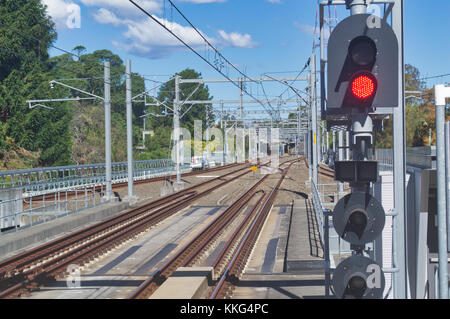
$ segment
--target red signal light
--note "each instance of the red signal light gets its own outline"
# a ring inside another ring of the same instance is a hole
[[[367,74],[360,74],[353,79],[351,83],[351,90],[354,96],[359,99],[362,100],[372,97],[375,93],[377,84],[376,85],[376,80],[374,77]]]

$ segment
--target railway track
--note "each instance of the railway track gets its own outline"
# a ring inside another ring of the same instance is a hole
[[[199,171],[193,171],[181,174],[181,177],[185,177],[199,175],[223,170],[236,167],[244,165],[241,163],[235,163],[226,165]],[[139,180],[134,181],[134,185],[144,184],[166,180],[176,178],[176,175],[172,175],[160,176],[147,179]],[[51,192],[43,195],[37,195],[32,197],[32,202],[38,202],[47,200],[51,200],[55,198],[55,192]],[[128,182],[112,183],[112,189],[117,190],[123,188],[128,187]],[[87,192],[100,192],[106,186],[101,186],[86,187]],[[76,195],[76,191],[72,190],[73,191],[67,191],[67,197],[70,198]],[[30,204],[24,200],[25,206]]]
[[[334,170],[331,169],[321,165],[319,165],[318,168],[318,173],[324,176],[329,177],[334,179]]]
[[[67,267],[72,264],[83,265],[110,250],[121,243],[135,236],[168,217],[188,206],[194,201],[231,182],[249,173],[249,165],[245,166],[216,178],[206,181],[176,193],[164,197],[139,207],[130,209],[122,214],[40,246],[0,262],[0,298],[13,298],[37,290],[39,286],[49,281],[66,276]],[[208,186],[207,190],[201,190],[204,186]]]
[[[289,168],[296,160],[292,160],[282,164],[288,164],[287,168],[282,171],[281,177],[275,187],[269,192],[258,189],[269,175],[263,177],[228,207],[225,211],[206,226],[191,240],[179,250],[160,268],[137,288],[133,293],[129,295],[127,299],[147,299],[180,267],[188,267],[193,265],[198,261],[237,218],[244,208],[250,204],[252,199],[255,203],[251,210],[236,228],[225,246],[220,252],[213,264],[214,272],[214,278],[220,278],[213,293],[214,297],[223,297],[230,290],[231,284],[230,278],[237,278],[242,270],[268,214],[282,182]]]
[[[334,170],[331,169],[322,165],[318,165],[318,173],[322,175],[327,177],[335,179],[334,178]],[[309,167],[306,157],[303,158],[306,167],[310,168]]]
[[[220,276],[209,295],[210,299],[226,298],[231,296],[234,285],[239,279],[243,272],[246,264],[260,233],[281,185],[289,169],[293,163],[291,163],[283,172],[281,177],[277,184],[270,193],[266,194],[261,204],[256,206],[248,216],[236,230],[233,234],[232,239],[228,244],[221,252],[213,264],[216,276]],[[228,250],[228,247],[235,249],[233,250]],[[229,253],[233,251],[232,255]]]

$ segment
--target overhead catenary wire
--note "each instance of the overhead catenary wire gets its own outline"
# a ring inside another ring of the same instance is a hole
[[[450,73],[446,73],[448,74],[444,74],[432,76],[420,78],[419,80],[425,80],[437,78],[447,77],[450,76]]]
[[[303,68],[297,75],[294,80],[290,83],[290,86],[294,85],[293,84],[308,67],[310,63],[310,59],[309,57]],[[286,93],[289,89],[289,85],[280,95],[281,96]],[[265,74],[267,74],[266,72]]]
[[[146,15],[162,27],[178,40],[190,50],[204,61],[219,73],[226,78],[233,84],[240,89],[241,89],[240,83],[235,83],[229,76],[224,73],[217,67],[212,64],[209,60],[204,57],[198,52],[156,18],[140,6],[133,0],[128,0],[139,9]],[[173,3],[171,0],[167,0],[171,5],[185,20],[193,29],[205,42],[214,52],[216,57],[218,56],[221,59],[226,62],[227,65],[231,67],[239,73],[245,80],[252,81],[258,83],[250,78],[245,74],[237,68],[222,55],[205,37],[185,16]],[[266,110],[271,116],[275,111],[274,109],[270,110],[267,110],[266,105],[259,100],[258,98],[254,97],[251,93],[244,89],[242,90],[252,98],[260,103]]]

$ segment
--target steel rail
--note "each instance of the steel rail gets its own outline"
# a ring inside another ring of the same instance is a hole
[[[224,246],[215,260],[212,264],[214,271],[214,275],[220,272],[221,268],[226,262],[227,257],[233,250],[233,246],[236,246],[236,242],[238,242],[238,238],[243,235],[245,228],[251,225],[250,220],[254,217],[254,213],[266,202],[269,195],[263,192],[263,194],[259,200],[258,199],[258,204],[254,206],[252,210],[246,217],[240,225],[235,231],[227,243],[225,247]]]
[[[221,214],[218,216],[205,227],[191,240],[175,253],[175,255],[146,280],[134,291],[126,299],[145,299],[149,297],[167,278],[171,276],[176,269],[182,265],[189,264],[201,251],[206,245],[219,235],[219,234],[233,219],[240,210],[243,207],[249,202],[256,188],[266,179],[268,175],[266,175],[256,183],[248,190],[243,194]]]
[[[325,167],[321,165],[318,165],[318,173],[322,175],[327,177],[335,179],[334,178],[334,170]],[[309,168],[306,157],[303,157],[303,159],[307,168]]]
[[[256,190],[269,175],[266,175],[256,183],[228,207],[222,214],[217,217],[206,226],[191,240],[180,249],[162,266],[156,271],[126,298],[131,299],[148,299],[161,284],[175,272],[178,267],[187,266],[192,265],[199,256],[209,248],[224,230],[236,217],[245,205],[247,205],[256,193],[261,192]],[[265,194],[263,194],[249,215],[253,213],[262,201]],[[297,159],[280,164],[282,165],[291,162],[297,161]],[[282,183],[279,182],[277,188]]]
[[[161,220],[187,206],[193,201],[201,197],[206,195],[219,187],[223,186],[244,175],[249,173],[248,166],[235,171],[231,172],[214,179],[193,186],[183,191],[170,195],[158,200],[134,209],[132,209],[122,214],[59,239],[43,245],[14,257],[0,263],[0,278],[4,278],[0,282],[0,297],[7,297],[11,294],[18,293],[22,289],[30,286],[33,281],[41,282],[43,278],[56,275],[58,271],[62,272],[62,267],[68,263],[63,260],[73,262],[86,255],[80,251],[88,249],[88,253],[95,254],[95,250],[89,249],[89,247],[97,249],[101,248],[98,244],[108,236],[101,236],[83,245],[79,245],[76,251],[81,253],[75,256],[73,248],[68,255],[72,255],[73,258],[66,258],[64,254],[55,258],[51,257],[60,253],[62,249],[66,249],[80,241],[82,241],[114,227],[116,227],[116,231],[110,232],[109,237],[116,235],[113,239],[106,240],[103,244],[106,244],[114,239],[120,240],[133,236],[131,230],[135,230],[133,234],[142,231],[139,227],[143,225],[143,229],[148,228],[149,223],[153,224]],[[244,173],[221,182],[220,184],[201,193],[195,192],[195,189],[241,171],[246,170]],[[150,209],[161,207],[157,211],[137,220],[135,228],[132,223],[119,228],[118,224],[129,221],[131,218],[135,218],[149,210]],[[32,264],[42,260],[44,258],[51,259],[37,267],[24,271],[26,267],[30,268]],[[58,261],[60,263],[58,267],[54,268],[47,266]],[[119,234],[122,229],[127,229],[126,234]],[[108,250],[113,246],[109,245],[104,251]],[[160,206],[160,205],[169,204],[163,207]]]
[[[264,202],[261,206],[253,221],[243,236],[241,241],[222,275],[213,288],[209,298],[214,299],[221,297],[225,297],[229,289],[232,288],[232,283],[237,281],[256,242],[260,232],[268,215],[282,183],[288,171],[293,163],[291,163],[283,172],[281,177],[278,183],[266,197]],[[212,266],[217,269],[226,253],[224,248]],[[238,230],[233,237],[238,238]],[[245,229],[244,225],[242,225],[241,230]]]

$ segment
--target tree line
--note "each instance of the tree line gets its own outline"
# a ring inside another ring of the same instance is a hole
[[[5,0],[0,8],[0,168],[9,169],[43,166],[54,166],[104,162],[104,111],[102,101],[98,100],[94,101],[90,100],[48,103],[42,103],[52,109],[38,106],[30,109],[26,102],[28,100],[87,97],[77,91],[56,84],[52,87],[48,84],[52,80],[59,80],[69,85],[98,96],[104,96],[104,62],[109,60],[111,67],[112,156],[113,161],[126,161],[126,140],[125,69],[124,62],[120,57],[109,50],[100,50],[90,53],[81,45],[75,47],[72,51],[50,58],[49,51],[58,37],[54,24],[40,0]],[[139,159],[168,158],[172,123],[172,116],[147,118],[147,128],[153,129],[154,135],[147,140],[147,151],[142,154],[134,154]],[[133,104],[133,144],[138,145],[141,141],[142,116],[145,112],[162,113],[164,106],[146,106],[142,100]],[[183,119],[182,125],[193,131],[193,120],[200,119],[206,125],[206,109],[212,105],[195,105]],[[174,80],[161,85],[157,98],[171,108],[174,97]],[[132,73],[133,97],[146,90],[146,79],[138,73]],[[202,85],[191,99],[212,99],[207,86]],[[202,75],[190,69],[177,73],[184,78],[198,78]],[[186,98],[196,84],[183,84],[181,91],[181,99]],[[190,106],[185,104],[182,109],[182,113]],[[154,100],[148,99],[148,104],[156,104]]]

